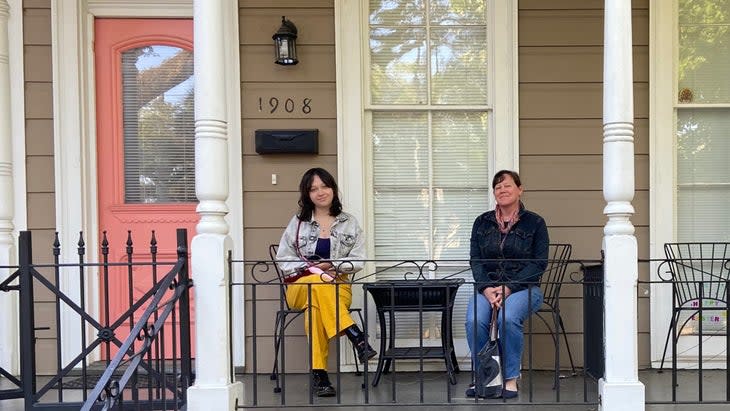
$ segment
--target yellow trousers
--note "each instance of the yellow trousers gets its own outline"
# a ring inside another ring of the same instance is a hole
[[[286,298],[289,307],[293,309],[306,309],[311,307],[311,311],[306,311],[303,315],[305,319],[305,331],[309,337],[311,329],[312,353],[312,369],[327,369],[329,340],[339,335],[345,329],[355,324],[348,310],[352,300],[351,285],[343,282],[338,282],[339,285],[324,282],[319,275],[310,275],[301,278],[287,287]],[[311,289],[311,305],[307,300]],[[339,312],[336,308],[339,303]],[[309,322],[311,314],[311,327]]]

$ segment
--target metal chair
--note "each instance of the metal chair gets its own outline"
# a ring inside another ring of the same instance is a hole
[[[569,244],[549,244],[548,264],[545,271],[542,276],[540,285],[544,298],[543,304],[536,314],[545,324],[550,332],[555,346],[555,371],[554,388],[557,387],[560,376],[559,334],[562,333],[569,358],[572,372],[572,375],[576,375],[575,367],[560,310],[559,302],[560,292],[572,251],[572,246]],[[552,317],[553,327],[540,313],[548,314]]]
[[[294,309],[289,306],[286,299],[286,293],[287,285],[284,281],[284,276],[277,264],[275,262],[278,249],[278,244],[271,244],[269,247],[269,255],[274,266],[280,285],[280,293],[281,309],[277,311],[276,316],[274,330],[274,345],[275,351],[273,368],[269,379],[277,381],[274,390],[275,394],[281,392],[280,381],[279,358],[279,354],[285,330],[297,317],[306,312],[306,309]],[[361,327],[364,323],[360,308],[350,308],[347,310],[351,313],[356,313],[359,318]],[[354,344],[352,347],[355,360],[356,375],[361,375],[358,363],[357,353]]]
[[[672,340],[673,352],[676,352],[676,344],[684,328],[697,313],[711,311],[725,311],[728,303],[727,284],[730,279],[730,242],[683,242],[681,243],[665,243],[664,249],[671,278],[673,293],[672,316],[665,343],[661,363],[659,370],[662,371],[670,339],[674,330],[674,336]],[[689,312],[687,318],[677,327],[682,312]],[[727,329],[723,332],[713,332],[712,335],[726,335]]]

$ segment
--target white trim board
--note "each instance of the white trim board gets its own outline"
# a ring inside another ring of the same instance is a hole
[[[675,118],[672,101],[675,94],[675,59],[676,41],[673,37],[676,5],[675,1],[651,0],[650,8],[650,130],[650,258],[664,258],[663,243],[672,241],[675,237],[674,227],[676,203],[674,196],[674,186],[676,171],[674,150]],[[656,362],[661,360],[664,342],[671,317],[671,286],[651,285],[650,313],[651,347],[651,361]],[[651,264],[651,280],[659,280],[656,272],[658,264]],[[666,64],[667,60],[673,64]]]
[[[26,171],[25,130],[24,70],[23,17],[22,0],[7,0],[9,14],[7,24],[8,55],[10,98],[10,135],[12,151],[12,175],[13,181],[12,194],[13,202],[12,230],[13,244],[9,251],[9,265],[17,263],[15,256],[18,249],[18,232],[27,229],[27,194]],[[0,321],[4,326],[0,331],[0,363],[6,370],[15,375],[19,374],[18,339],[18,299],[16,293],[6,293],[0,304]],[[0,275],[0,281],[5,279],[4,274],[10,274],[13,270],[4,270]]]
[[[7,0],[10,6],[10,13],[8,25],[9,50],[10,89],[13,159],[14,209],[14,215],[13,219],[14,229],[13,234],[16,239],[19,231],[27,229],[27,195],[25,133],[25,103],[23,26],[22,0]]]
[[[56,209],[56,224],[62,246],[61,261],[72,261],[79,231],[84,231],[87,250],[98,250],[98,216],[96,166],[95,103],[93,45],[93,20],[97,17],[193,17],[192,0],[129,1],[125,0],[52,0],[53,64],[54,146]],[[221,69],[225,71],[228,92],[226,104],[229,109],[229,188],[228,209],[234,211],[226,216],[234,246],[234,258],[243,258],[242,187],[240,125],[240,98],[237,3],[227,1],[225,6],[231,9],[224,24],[230,42],[226,44],[226,67]],[[62,352],[64,364],[76,355],[76,348],[80,346],[80,329],[73,313],[65,311],[62,315]],[[60,289],[75,300],[79,299],[79,281],[67,273],[61,273]],[[244,363],[243,330],[234,335],[235,356],[234,361],[236,365]],[[243,296],[234,296],[234,313],[243,317]],[[97,294],[89,292],[88,306],[98,307]],[[243,279],[242,268],[231,277],[234,281]],[[87,256],[92,262],[98,257],[91,251]],[[88,290],[98,290],[98,284],[88,284]]]

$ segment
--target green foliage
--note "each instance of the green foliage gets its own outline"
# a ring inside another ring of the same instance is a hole
[[[680,89],[687,87],[693,91],[695,102],[717,102],[724,99],[726,103],[730,92],[724,80],[717,78],[710,84],[695,84],[695,79],[704,79],[713,77],[713,73],[717,73],[718,67],[727,65],[730,58],[730,0],[680,0],[679,5],[679,47],[678,78]]]

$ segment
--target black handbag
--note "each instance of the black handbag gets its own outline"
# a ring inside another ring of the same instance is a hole
[[[475,391],[477,396],[484,398],[500,398],[502,394],[503,384],[502,366],[500,346],[498,336],[497,316],[498,311],[493,309],[490,330],[490,336],[489,340],[482,349],[478,352],[477,357],[479,361],[479,365],[476,370],[475,383]]]

